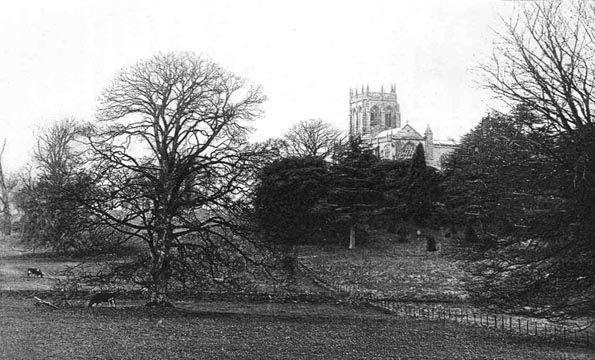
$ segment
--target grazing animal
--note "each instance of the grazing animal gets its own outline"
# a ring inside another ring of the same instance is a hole
[[[107,302],[110,305],[115,307],[116,306],[115,301],[115,293],[111,292],[101,292],[92,296],[88,305],[88,307],[91,307],[95,304],[96,305],[103,302]]]
[[[28,268],[27,273],[27,277],[29,277],[31,275],[39,276],[39,277],[43,278],[43,275],[42,271],[38,268]]]

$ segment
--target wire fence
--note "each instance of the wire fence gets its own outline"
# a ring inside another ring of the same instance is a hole
[[[315,271],[300,262],[299,269],[312,280],[331,294],[349,297],[392,314],[416,318],[443,321],[449,321],[458,324],[483,327],[512,332],[526,336],[535,336],[549,340],[562,342],[566,344],[576,344],[595,348],[595,333],[590,329],[583,329],[578,326],[571,326],[547,321],[547,320],[514,315],[490,313],[473,308],[466,305],[442,303],[414,302],[390,298],[364,290],[352,285],[347,285],[323,279]]]

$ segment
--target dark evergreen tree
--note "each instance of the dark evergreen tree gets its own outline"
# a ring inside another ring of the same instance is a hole
[[[344,230],[349,229],[349,249],[355,248],[357,230],[362,230],[363,224],[368,224],[373,217],[378,215],[378,210],[382,197],[378,184],[378,179],[374,177],[374,167],[379,161],[376,155],[368,148],[364,146],[360,138],[353,138],[346,149],[338,153],[334,160],[335,162],[331,168],[331,179],[328,197],[320,202],[320,206],[331,214],[333,222],[338,229],[338,234],[345,234]]]
[[[294,245],[321,242],[320,236],[326,223],[326,216],[317,209],[317,205],[321,199],[326,197],[328,190],[328,172],[327,165],[321,157],[291,157],[277,160],[267,166],[261,171],[253,200],[254,208],[254,217],[258,227],[267,241],[272,244],[285,245]]]
[[[594,306],[595,266],[590,259],[595,255],[595,247],[592,242],[595,220],[593,209],[593,169],[595,165],[595,143],[592,136],[595,132],[592,126],[586,126],[578,130],[551,138],[529,126],[532,121],[539,124],[542,120],[525,105],[516,107],[510,115],[492,114],[484,119],[472,132],[465,136],[460,146],[446,163],[447,185],[446,203],[448,211],[454,213],[458,223],[474,222],[474,231],[466,227],[463,244],[469,251],[460,252],[468,257],[475,280],[468,289],[479,304],[496,305],[507,311],[522,311],[545,316],[579,316],[595,312]]]
[[[419,226],[424,226],[431,225],[435,220],[433,218],[434,213],[433,204],[440,195],[440,185],[441,179],[436,170],[426,165],[424,150],[423,145],[419,143],[412,158],[408,176],[407,199],[407,211],[411,219]]]

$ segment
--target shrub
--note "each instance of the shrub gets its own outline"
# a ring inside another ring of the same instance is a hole
[[[477,243],[479,239],[471,223],[467,223],[464,233],[464,238],[465,242],[470,243]]]
[[[400,226],[396,232],[398,236],[398,241],[401,243],[405,243],[409,241],[408,237],[408,233],[407,229],[403,226]]]
[[[390,223],[390,224],[387,229],[387,233],[392,234],[396,234],[397,232],[397,231],[396,227],[394,223]]]
[[[435,238],[431,235],[428,235],[426,239],[426,250],[429,252],[433,252],[437,251],[436,242]]]

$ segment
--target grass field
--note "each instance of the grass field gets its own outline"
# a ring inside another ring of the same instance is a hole
[[[142,300],[118,299],[118,308],[104,306],[90,309],[85,306],[87,298],[74,299],[70,306],[54,310],[34,302],[32,295],[52,288],[53,278],[64,266],[76,264],[81,259],[55,258],[29,255],[14,242],[5,242],[0,245],[0,359],[248,359],[550,359],[594,359],[595,352],[584,348],[567,346],[490,330],[434,321],[418,320],[386,314],[372,309],[343,304],[325,303],[310,304],[233,301],[209,301],[189,300],[176,302],[174,309],[144,308]],[[27,266],[41,266],[49,276],[43,279],[26,277]],[[371,253],[356,253],[352,256],[376,256]]]
[[[585,349],[556,346],[531,339],[524,339],[487,330],[426,321],[418,321],[386,315],[369,309],[324,305],[212,302],[192,303],[178,303],[176,309],[148,309],[133,303],[115,308],[104,307],[91,309],[78,307],[56,310],[34,305],[31,300],[10,296],[0,296],[0,358],[5,359],[284,359],[568,359],[590,359],[595,354]]]

